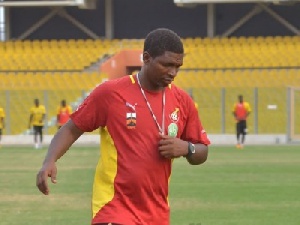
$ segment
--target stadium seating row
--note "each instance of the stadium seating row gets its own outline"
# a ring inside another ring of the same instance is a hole
[[[272,69],[266,70],[258,69],[260,70],[254,69],[245,70],[239,69],[241,70],[209,70],[205,71],[201,70],[197,70],[179,71],[178,75],[175,80],[175,84],[185,89],[192,88],[215,87],[275,87],[279,87],[300,86],[300,69]]]
[[[184,89],[192,88],[215,87],[277,87],[300,86],[300,69],[282,69],[258,70],[252,69],[254,70],[217,70],[205,71],[199,70],[179,71],[178,75],[175,80],[175,84]],[[34,89],[41,90],[59,90],[90,89],[99,83],[106,79],[107,75],[102,73],[95,72],[91,73],[84,73],[76,72],[70,73],[66,72],[58,73],[36,73],[29,72],[25,73],[0,73],[0,90],[30,90]]]
[[[36,73],[0,73],[0,97],[0,105],[5,108],[7,108],[9,103],[9,126],[11,134],[19,134],[23,132],[27,129],[30,108],[33,104],[33,99],[39,98],[42,104],[45,104],[47,111],[47,119],[48,123],[46,127],[46,133],[53,134],[56,130],[55,122],[52,120],[56,118],[57,107],[62,99],[65,99],[75,109],[78,105],[95,86],[106,79],[106,75],[97,73]]]
[[[58,106],[63,98],[75,109],[78,105],[95,86],[106,79],[106,74],[100,74],[96,72],[92,73],[32,73],[0,73],[0,104],[4,109],[9,108],[9,122],[7,121],[8,126],[6,130],[13,134],[18,134],[23,133],[27,129],[30,107],[33,107],[33,101],[35,98],[39,98],[42,104],[45,104],[47,111],[47,119],[48,123],[46,126],[46,133],[54,134],[56,130],[55,121]]]
[[[191,88],[187,90],[192,92],[195,100],[199,106],[199,112],[204,126],[209,133],[220,133],[224,132],[233,134],[235,131],[234,120],[232,114],[232,108],[237,96],[242,93],[253,109],[256,107],[257,112],[253,112],[248,121],[248,128],[250,133],[255,133],[255,115],[258,115],[258,128],[257,132],[261,134],[265,133],[285,133],[286,129],[287,113],[286,88],[280,88],[276,87],[268,88],[257,88],[258,99],[257,106],[255,106],[255,89],[248,87],[226,88],[214,87],[207,87],[205,88]],[[90,90],[86,89],[78,90],[18,90],[0,91],[0,96],[4,96],[0,100],[0,105],[5,108],[9,108],[9,112],[7,112],[7,126],[4,132],[10,132],[10,134],[20,134],[25,132],[27,128],[29,116],[29,111],[33,104],[33,99],[39,98],[42,104],[46,105],[47,115],[47,123],[45,127],[45,132],[49,134],[54,134],[56,130],[55,121],[58,106],[61,100],[65,99],[72,107],[74,111],[80,102],[86,97]],[[276,105],[276,110],[269,109],[267,105]],[[225,118],[225,123],[222,125],[222,118]],[[221,106],[224,99],[225,105]],[[224,106],[224,112],[221,110]]]
[[[195,99],[198,103],[205,128],[211,133],[234,133],[233,119],[231,113],[231,107],[237,95],[243,93],[246,99],[253,105],[256,94],[259,98],[257,108],[259,128],[258,133],[285,133],[286,122],[287,118],[286,87],[291,86],[300,86],[300,75],[298,54],[300,43],[300,37],[246,37],[238,38],[187,38],[183,40],[185,45],[186,53],[183,66],[175,80],[176,84],[186,90],[193,93]],[[83,72],[84,69],[90,66],[104,56],[117,52],[122,49],[141,49],[143,40],[115,40],[68,40],[14,41],[0,42],[0,52],[1,56],[0,69],[0,105],[6,108],[9,103],[10,134],[18,134],[23,132],[27,125],[29,109],[32,105],[34,98],[40,98],[47,108],[48,125],[46,132],[53,134],[56,129],[51,120],[56,114],[56,108],[61,99],[65,99],[75,107],[86,95],[90,90],[106,78],[105,74]],[[255,125],[254,117],[249,118],[249,129],[253,134]],[[225,98],[225,115],[222,114],[222,98]],[[277,106],[276,110],[268,110],[269,103]],[[225,125],[220,121],[225,117]]]
[[[121,49],[128,48],[132,49],[141,48],[141,43],[137,40],[118,40],[116,39],[111,41],[107,40],[58,40],[26,41],[14,41],[0,42],[0,54],[1,56],[0,71],[81,71],[95,63],[105,56],[113,54],[117,52]]]
[[[193,93],[194,100],[198,103],[201,120],[208,133],[220,133],[235,134],[235,124],[236,122],[233,117],[232,112],[233,105],[237,100],[238,95],[243,94],[245,100],[250,103],[252,110],[251,116],[249,118],[247,123],[249,133],[253,134],[257,132],[259,134],[281,134],[286,133],[287,116],[287,89],[283,87],[272,87],[268,88],[264,87],[260,88],[246,87],[240,86],[242,87],[229,87],[225,88],[217,87],[190,88],[186,90]],[[276,106],[276,109],[269,108],[269,105]],[[298,111],[296,115],[300,115]]]
[[[285,133],[287,114],[286,87],[291,86],[300,86],[300,71],[296,69],[286,70],[238,70],[192,71],[180,71],[175,81],[176,84],[189,92],[192,92],[195,99],[199,104],[199,108],[203,122],[207,130],[211,133],[219,133],[223,131],[230,133],[234,133],[233,118],[231,112],[232,103],[236,101],[236,96],[242,93],[252,106],[254,106],[255,92],[259,100],[257,107],[259,118],[259,133]],[[48,122],[56,116],[56,108],[61,99],[66,99],[68,103],[73,103],[75,108],[79,102],[81,102],[86,94],[99,83],[105,80],[106,74],[90,73],[20,73],[0,73],[0,95],[3,96],[0,100],[0,104],[5,108],[9,102],[11,126],[11,134],[18,134],[25,131],[27,125],[29,109],[32,106],[34,98],[39,98],[47,107]],[[249,129],[253,134],[254,130],[254,116],[249,118]],[[51,124],[47,128],[47,132],[51,134],[55,133],[56,127]],[[225,96],[225,115],[222,115],[222,100]],[[277,110],[269,110],[267,105],[277,105]],[[221,120],[223,116],[227,119],[223,126]]]
[[[98,84],[102,82],[108,76],[105,74],[96,72],[88,73],[87,72],[83,73],[78,72],[68,73],[67,72],[61,73],[36,73],[28,72],[26,73],[0,73],[0,90],[62,90],[88,90],[94,88]]]
[[[300,36],[289,36],[279,37],[249,37],[215,38],[211,39],[207,38],[187,38],[183,39],[185,46],[185,56],[183,69],[201,69],[262,68],[291,68],[300,66],[300,60],[298,56],[300,49]],[[90,40],[76,40],[72,39],[70,40],[12,41],[0,42],[0,52],[1,56],[0,71],[80,71],[90,66],[98,61],[105,56],[113,54],[122,49],[143,49],[142,40],[138,39]]]
[[[185,45],[190,45],[188,44],[195,45],[207,45],[222,44],[227,46],[236,44],[245,45],[254,44],[252,43],[260,44],[264,45],[270,43],[289,43],[298,42],[300,38],[299,36],[255,36],[257,37],[252,36],[244,37],[246,36],[235,37],[237,36],[233,36],[228,38],[226,37],[222,37],[208,38],[209,37],[203,38],[198,37],[192,38],[185,38]]]

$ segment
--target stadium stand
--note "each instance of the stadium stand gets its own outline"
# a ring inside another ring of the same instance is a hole
[[[243,93],[250,104],[254,104],[255,95],[259,96],[258,108],[259,118],[259,129],[255,132],[262,133],[285,133],[286,116],[286,88],[290,86],[300,86],[300,73],[299,68],[300,62],[298,54],[300,47],[300,37],[296,36],[255,37],[207,38],[184,38],[184,42],[186,50],[184,65],[175,81],[177,85],[188,91],[192,91],[195,99],[199,104],[205,127],[211,133],[234,133],[233,119],[231,113],[231,104],[225,105],[224,113],[222,111],[221,98],[225,96],[226,102],[232,103],[238,94]],[[104,80],[108,76],[97,71],[89,71],[90,67],[109,56],[125,49],[142,49],[142,39],[115,39],[111,40],[103,39],[82,39],[56,40],[32,40],[0,42],[0,54],[4,57],[0,67],[0,92],[8,91],[11,104],[10,112],[11,116],[11,134],[23,133],[28,120],[28,111],[34,98],[38,97],[47,102],[48,120],[47,132],[52,135],[56,130],[54,121],[57,105],[63,97],[75,107],[93,87]],[[254,117],[249,118],[249,130],[254,129]],[[266,105],[273,104],[277,106],[277,110],[268,110]],[[222,127],[222,114],[224,114],[226,124]],[[276,124],[271,122],[277,120]]]
[[[299,67],[300,63],[298,55],[300,48],[300,36],[284,37],[258,37],[245,37],[217,38],[211,39],[207,38],[199,39],[201,38],[187,39],[185,40],[186,52],[186,60],[183,69],[237,69],[241,68],[243,69],[247,68],[251,69],[266,68],[284,68]]]
[[[26,125],[28,122],[29,110],[33,103],[33,99],[37,98],[41,99],[41,102],[47,102],[46,106],[47,108],[48,132],[52,134],[56,131],[55,122],[56,110],[61,99],[66,99],[67,102],[72,103],[73,108],[75,109],[89,91],[106,78],[106,74],[96,73],[98,72],[90,73],[82,73],[78,72],[70,73],[66,72],[62,73],[44,73],[40,72],[38,73],[0,73],[0,78],[1,82],[0,89],[3,92],[9,92],[9,102],[13,103],[10,104],[11,132],[13,134],[18,134],[24,132],[26,129]],[[4,97],[7,94],[3,94]]]
[[[210,133],[234,133],[233,121],[231,111],[232,104],[225,105],[223,111],[221,103],[225,95],[225,102],[233,102],[237,95],[243,93],[249,101],[251,105],[255,104],[254,98],[258,101],[257,105],[258,125],[259,129],[255,127],[255,119],[253,116],[249,118],[249,129],[251,132],[264,133],[285,133],[287,117],[287,98],[286,91],[287,87],[296,86],[300,86],[300,61],[298,55],[300,45],[299,36],[287,37],[246,37],[216,38],[212,39],[206,38],[193,38],[185,39],[185,45],[187,48],[184,64],[175,81],[176,84],[192,93],[198,103],[205,126]],[[267,107],[273,104],[277,109],[271,110]],[[225,123],[222,128],[222,117],[224,113]]]
[[[107,55],[111,55],[124,48],[128,48],[132,49],[141,47],[139,40],[114,40],[110,41],[106,40],[93,40],[89,39],[85,40],[81,39],[77,40],[71,39],[69,40],[50,40],[18,41],[12,41],[0,42],[0,53],[3,58],[0,67],[0,71],[47,71],[51,72],[56,71],[81,71],[88,67],[102,58]]]

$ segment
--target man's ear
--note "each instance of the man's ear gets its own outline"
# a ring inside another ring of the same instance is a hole
[[[143,53],[143,61],[145,64],[149,62],[151,57],[149,53],[146,51],[144,52]]]

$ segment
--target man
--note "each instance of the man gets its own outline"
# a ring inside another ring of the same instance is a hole
[[[92,207],[93,215],[92,224],[97,225],[103,224],[134,225],[141,224],[145,225],[151,224],[169,225],[168,183],[171,172],[171,165],[174,158],[184,156],[191,165],[203,164],[207,158],[209,141],[200,121],[193,101],[186,92],[171,84],[183,62],[184,49],[179,36],[171,30],[161,28],[150,32],[145,39],[143,54],[143,65],[141,71],[136,75],[125,76],[121,78],[105,82],[97,87],[92,92],[72,115],[70,120],[57,132],[52,141],[42,167],[37,175],[37,186],[42,193],[49,195],[49,188],[47,182],[47,176],[51,177],[51,182],[56,183],[56,175],[57,171],[55,163],[84,132],[92,131],[100,127],[101,131],[101,157],[96,169],[93,188]]]
[[[40,148],[42,147],[43,137],[43,129],[46,112],[45,107],[39,103],[39,99],[34,99],[34,106],[30,109],[29,128],[30,130],[32,125],[33,126],[34,136],[34,145],[36,149]],[[38,137],[39,135],[39,139],[38,141]]]
[[[1,141],[3,129],[5,128],[5,114],[4,109],[0,107],[0,148],[1,146]]]
[[[66,100],[62,100],[61,103],[62,104],[58,107],[57,114],[57,125],[59,130],[61,127],[62,126],[68,121],[72,112],[72,110],[70,106],[66,104]]]
[[[236,127],[237,143],[236,147],[240,149],[242,149],[244,145],[245,137],[245,136],[247,133],[247,126],[246,121],[251,111],[251,109],[249,103],[244,101],[242,95],[239,95],[238,98],[238,102],[234,104],[233,109],[233,114],[236,120]]]

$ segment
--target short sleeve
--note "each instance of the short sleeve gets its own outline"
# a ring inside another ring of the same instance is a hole
[[[237,111],[236,110],[236,102],[233,106],[232,111],[233,112]]]
[[[247,101],[246,106],[247,107],[245,107],[247,111],[247,112],[251,112],[251,108],[249,103]]]
[[[68,111],[70,115],[72,113],[72,109],[69,105],[68,107]]]
[[[108,114],[110,97],[111,95],[111,91],[108,86],[105,82],[94,89],[79,106],[73,114],[71,114],[71,118],[77,127],[84,132],[90,132],[101,127],[106,126],[107,114]]]
[[[199,143],[207,145],[211,144],[210,143],[210,141],[204,128],[203,127],[199,117],[198,111],[194,103],[191,99],[186,99],[187,103],[186,105],[188,105],[186,113],[187,113],[187,120],[183,133],[181,137],[184,140],[189,141],[193,143]]]
[[[3,109],[0,109],[0,117],[3,118],[5,117],[5,113]]]

